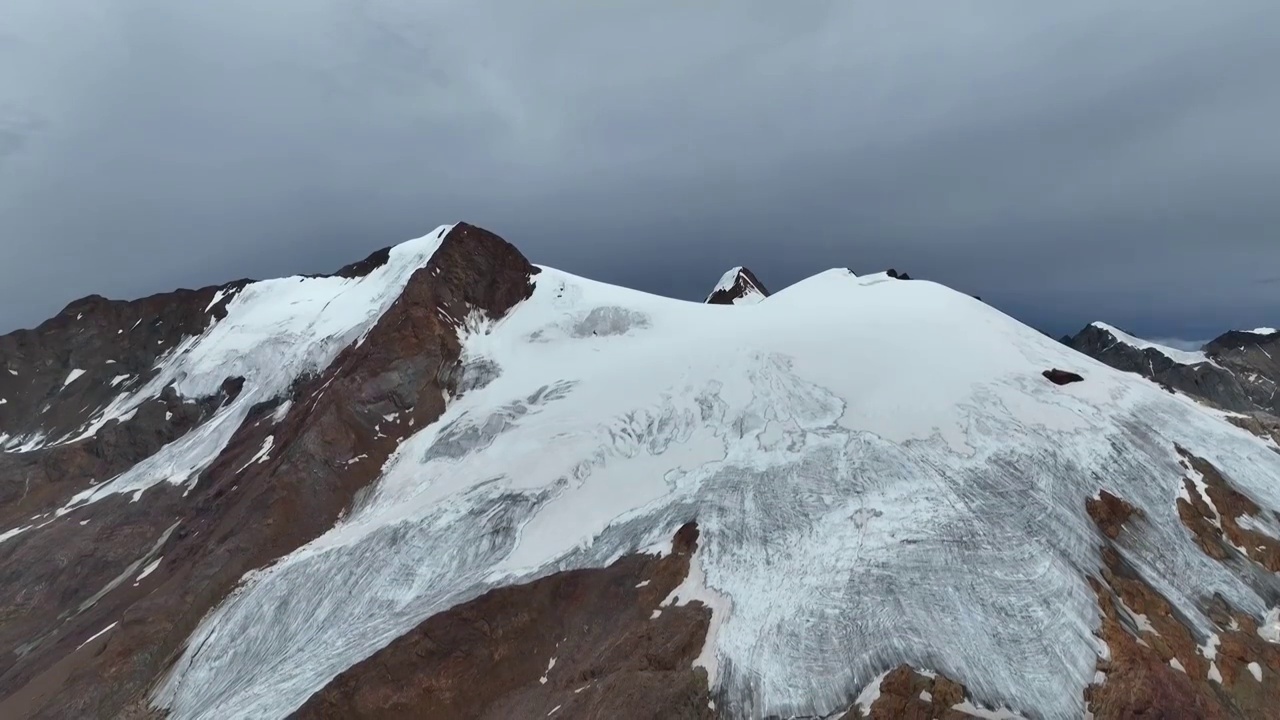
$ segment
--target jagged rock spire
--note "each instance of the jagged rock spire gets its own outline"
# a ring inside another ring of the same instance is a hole
[[[725,273],[705,301],[708,304],[730,304],[737,305],[758,303],[770,295],[770,294],[751,271],[745,267],[737,266]]]

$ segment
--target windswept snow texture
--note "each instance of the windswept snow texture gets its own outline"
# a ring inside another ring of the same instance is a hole
[[[1136,337],[1107,324],[1095,321],[1092,325],[1108,332],[1118,341],[1139,349],[1152,349],[1164,355],[1176,363],[1187,365],[1192,365],[1210,361],[1207,355],[1200,351],[1195,352],[1180,350]]]
[[[254,404],[281,396],[299,376],[326,369],[342,349],[364,336],[399,295],[413,273],[428,262],[452,226],[442,226],[429,235],[394,247],[387,263],[362,277],[292,277],[247,284],[227,305],[227,316],[210,327],[201,335],[187,338],[160,360],[159,373],[143,387],[120,396],[93,421],[80,437],[90,437],[110,419],[127,418],[137,407],[172,383],[183,397],[196,398],[215,394],[228,377],[245,377],[245,385],[236,399],[199,427],[122,474],[75,496],[59,514],[112,494],[133,493],[136,500],[146,489],[164,481],[179,485],[195,478],[221,453]]]
[[[1104,488],[1141,508],[1147,517],[1121,552],[1207,637],[1212,627],[1192,600],[1219,592],[1236,606],[1261,617],[1268,606],[1253,588],[1199,550],[1175,513],[1181,475],[1174,442],[1214,462],[1240,489],[1268,507],[1280,507],[1280,455],[1194,402],[1097,363],[965,295],[923,280],[907,283],[831,270],[790,287],[745,314],[655,297],[544,269],[532,297],[483,332],[465,337],[464,359],[486,379],[451,401],[442,419],[403,442],[370,492],[338,527],[274,565],[247,577],[240,590],[205,619],[153,700],[183,719],[284,717],[335,676],[427,618],[496,586],[530,580],[563,569],[602,566],[623,554],[660,545],[686,520],[700,524],[700,592],[722,598],[714,641],[716,707],[731,717],[826,715],[845,709],[877,676],[905,661],[965,682],[975,706],[1004,707],[1030,718],[1081,718],[1082,690],[1094,679],[1099,615],[1085,576],[1099,572],[1101,537],[1085,513],[1085,500]],[[1040,377],[1051,366],[1079,370],[1088,380],[1061,388]],[[582,334],[583,324],[611,331]]]

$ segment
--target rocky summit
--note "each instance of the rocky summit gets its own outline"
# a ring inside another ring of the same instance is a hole
[[[1097,323],[1063,345],[969,296],[932,282],[830,269],[772,294],[745,268],[730,270],[703,304],[662,298],[531,264],[516,248],[486,230],[460,223],[376,253],[331,275],[236,282],[131,301],[81,299],[38,327],[0,337],[0,718],[1270,718],[1280,706],[1280,428],[1274,421],[1280,334],[1228,333],[1195,354],[1162,347]]]
[[[749,269],[739,266],[732,269],[725,273],[705,300],[706,304],[738,305],[758,303],[770,295],[763,285]]]

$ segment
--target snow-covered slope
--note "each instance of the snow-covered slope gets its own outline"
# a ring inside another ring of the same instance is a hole
[[[59,515],[116,493],[133,493],[135,498],[160,481],[181,485],[198,476],[221,453],[255,404],[278,398],[300,377],[325,370],[342,349],[359,340],[400,294],[412,273],[426,264],[452,226],[441,226],[428,235],[393,248],[386,263],[362,277],[294,277],[251,283],[227,301],[227,315],[201,335],[189,338],[164,356],[154,377],[139,389],[124,392],[93,418],[83,432],[59,442],[75,442],[90,437],[109,421],[127,419],[143,403],[171,385],[184,397],[196,398],[214,394],[227,377],[243,377],[247,381],[235,400],[196,430],[118,476],[78,494],[65,507],[58,510]],[[224,298],[215,296],[210,309]]]
[[[1115,338],[1116,342],[1123,343],[1137,349],[1153,349],[1176,363],[1191,365],[1211,361],[1202,351],[1186,351],[1163,345],[1134,336],[1105,323],[1095,322],[1091,325],[1111,334]]]
[[[904,662],[964,679],[975,700],[1037,718],[1080,718],[1100,653],[1098,600],[1086,580],[1098,572],[1100,537],[1084,506],[1104,489],[1136,505],[1146,522],[1120,551],[1205,639],[1215,632],[1199,600],[1218,592],[1235,607],[1260,618],[1275,601],[1275,589],[1205,555],[1180,520],[1175,506],[1184,473],[1175,444],[1209,460],[1261,506],[1280,509],[1280,454],[1184,396],[1095,362],[965,295],[929,282],[856,277],[844,269],[821,273],[753,305],[730,307],[681,302],[601,284],[544,267],[529,300],[463,338],[464,379],[441,419],[405,440],[353,511],[333,530],[244,580],[241,588],[203,621],[153,700],[177,718],[283,718],[334,677],[427,618],[493,588],[571,568],[600,567],[624,554],[661,545],[681,524],[695,519],[701,529],[698,596],[709,598],[716,617],[702,657],[722,712],[734,717],[838,714],[884,671]],[[1082,373],[1085,381],[1059,387],[1040,375],[1053,366]]]

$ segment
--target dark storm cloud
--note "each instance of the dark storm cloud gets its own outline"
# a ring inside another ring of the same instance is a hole
[[[1152,336],[1205,337],[1228,327],[1274,324],[1280,311],[1274,279],[1280,263],[1280,143],[1272,126],[1280,115],[1280,5],[1270,0],[1142,2],[709,2],[705,3],[334,0],[234,0],[177,4],[158,0],[20,0],[0,13],[0,329],[35,322],[89,291],[122,297],[237,278],[327,270],[456,218],[487,226],[516,243],[535,260],[602,279],[682,297],[698,298],[728,265],[748,264],[774,288],[834,265],[870,272],[892,265],[976,293],[1029,322],[1060,333],[1099,317]]]

